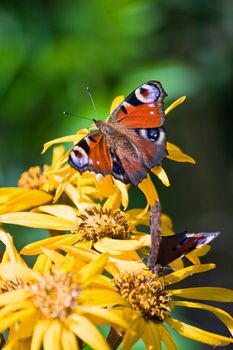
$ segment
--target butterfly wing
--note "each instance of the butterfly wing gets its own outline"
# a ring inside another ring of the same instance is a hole
[[[119,124],[123,127],[128,128],[153,128],[158,127],[163,125],[165,120],[165,116],[163,106],[163,101],[166,95],[166,94],[160,82],[154,81],[148,81],[140,86],[136,89],[129,95],[126,98],[113,112],[108,121],[113,124]]]
[[[155,81],[150,81],[143,84],[133,91],[113,113],[110,117],[107,123],[100,121],[95,121],[96,126],[99,130],[94,131],[88,135],[77,144],[70,153],[69,160],[70,165],[80,172],[91,171],[105,175],[110,174],[125,183],[131,183],[137,186],[146,176],[149,169],[156,165],[160,164],[161,160],[166,156],[166,136],[162,126],[165,120],[163,105],[163,100],[166,95],[160,83]]]
[[[149,129],[152,130],[148,135],[147,129],[128,130],[127,137],[121,136],[117,136],[115,143],[112,146],[112,152],[115,156],[115,160],[124,173],[124,178],[129,180],[129,182],[136,186],[145,178],[150,168],[160,163],[167,153],[165,145],[166,136],[163,128],[159,128],[155,129]]]
[[[169,236],[162,236],[161,242],[160,244],[158,256],[156,264],[163,267],[176,260],[184,256],[192,251],[197,248],[207,244],[218,236],[220,234],[217,232],[203,232],[199,233],[180,233],[175,235]]]
[[[77,143],[71,151],[69,157],[69,164],[80,172],[91,171],[97,172],[105,175],[110,173],[112,168],[112,164],[110,156],[110,152],[104,135],[98,130],[92,132],[85,137]]]

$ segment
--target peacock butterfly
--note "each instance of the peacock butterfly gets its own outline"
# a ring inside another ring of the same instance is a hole
[[[163,125],[165,121],[165,116],[163,106],[163,101],[166,94],[160,82],[154,81],[148,81],[140,86],[129,95],[125,99],[113,112],[107,121],[97,120],[93,120],[97,129],[91,132],[74,146],[69,155],[69,164],[81,173],[88,171],[98,173],[105,175],[109,174],[127,184],[130,183],[136,186],[146,177],[148,171],[153,167],[160,164],[163,159],[167,154],[166,145],[166,134]]]
[[[169,236],[162,236],[159,248],[156,264],[163,266],[163,267],[193,251],[193,250],[209,243],[219,235],[219,232],[208,232],[192,233],[185,232]]]
[[[183,232],[178,234],[165,236],[161,236],[161,219],[162,211],[161,206],[159,201],[155,201],[155,204],[151,207],[150,214],[150,226],[151,244],[150,251],[147,263],[149,269],[155,273],[159,273],[163,271],[164,267],[176,260],[183,257],[197,248],[198,248],[209,243],[219,235],[219,232],[205,232],[193,233]]]

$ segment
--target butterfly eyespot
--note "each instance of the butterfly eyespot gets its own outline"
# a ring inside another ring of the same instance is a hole
[[[148,138],[152,141],[154,141],[158,140],[160,133],[159,134],[159,129],[157,128],[153,128],[151,129],[147,129],[147,134]]]
[[[135,90],[135,95],[138,100],[143,103],[148,103],[157,101],[160,95],[160,91],[157,86],[156,86],[153,84],[145,84]]]
[[[83,148],[78,146],[75,146],[71,152],[70,151],[69,161],[73,167],[77,168],[75,169],[80,169],[84,167],[88,164],[89,159],[87,154]]]
[[[153,142],[157,141],[159,139],[160,133],[158,128],[149,128],[147,129],[135,129],[136,131],[140,136]]]

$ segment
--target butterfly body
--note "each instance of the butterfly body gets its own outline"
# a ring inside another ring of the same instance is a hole
[[[107,122],[100,120],[94,120],[96,130],[92,131],[77,144],[70,153],[69,160],[70,165],[80,172],[91,171],[105,175],[110,174],[125,183],[131,183],[137,186],[147,174],[147,173],[153,166],[158,165],[167,154],[166,147],[166,135],[163,126],[165,120],[163,108],[163,100],[166,95],[160,83],[153,80],[142,85],[130,94],[114,111]]]

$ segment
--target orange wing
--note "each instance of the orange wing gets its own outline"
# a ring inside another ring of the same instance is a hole
[[[160,83],[156,81],[149,81],[141,85],[128,96],[126,98],[115,110],[112,114],[109,119],[109,123],[116,124],[121,124],[121,126],[128,128],[154,128],[164,125],[165,117],[163,105],[163,101],[166,95],[165,91]]]
[[[103,174],[103,175],[110,174],[112,169],[112,162],[109,149],[104,135],[100,131],[96,130],[89,134],[76,144],[70,153],[69,157],[69,161],[70,165],[79,171],[79,172],[92,171]]]

